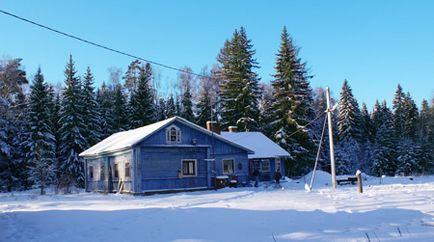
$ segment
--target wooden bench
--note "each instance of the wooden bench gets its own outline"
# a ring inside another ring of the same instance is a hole
[[[340,179],[336,180],[337,184],[340,185],[348,184],[355,185],[357,182],[357,177],[349,177],[346,179]]]

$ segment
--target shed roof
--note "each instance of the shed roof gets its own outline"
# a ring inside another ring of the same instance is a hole
[[[217,139],[230,144],[248,152],[249,153],[253,153],[253,151],[246,147],[238,143],[235,143],[215,133],[209,131],[180,117],[176,116],[171,118],[145,126],[130,130],[116,133],[110,136],[103,140],[86,150],[81,153],[80,152],[80,156],[95,156],[115,152],[124,150],[130,148],[144,140],[162,128],[167,126],[172,123],[176,120],[192,128],[207,134],[212,135]]]
[[[280,157],[290,157],[290,154],[270,139],[260,132],[222,132],[221,135],[225,138],[248,148],[254,151],[254,154],[249,154],[249,159],[263,158]]]

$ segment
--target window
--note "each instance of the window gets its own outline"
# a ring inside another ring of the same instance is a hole
[[[181,141],[181,132],[179,128],[173,125],[166,129],[166,142],[169,143],[180,143]]]
[[[89,166],[89,175],[90,179],[94,180],[93,179],[94,177],[94,173],[93,166]]]
[[[275,171],[279,171],[278,170],[280,171],[281,163],[281,159],[280,158],[276,158],[275,161]]]
[[[125,164],[125,177],[128,178],[132,175],[129,174],[131,174],[130,169],[130,163],[128,162],[126,163]]]
[[[105,180],[105,166],[101,164],[100,169],[100,180]]]
[[[234,172],[234,160],[229,160],[229,159],[227,160],[223,160],[223,173],[226,174],[233,174]]]
[[[270,161],[268,160],[261,160],[260,165],[261,172],[269,172],[270,170]]]
[[[182,160],[182,174],[185,176],[195,176],[196,174],[196,160]]]
[[[117,180],[119,177],[119,168],[118,164],[114,164],[114,176]]]

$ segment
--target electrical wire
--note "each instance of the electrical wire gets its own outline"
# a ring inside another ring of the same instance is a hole
[[[178,68],[154,61],[147,59],[122,51],[103,45],[83,38],[64,32],[47,26],[28,19],[0,9],[0,13],[4,14],[39,27],[64,36],[95,46],[112,52],[143,61],[147,62],[154,65],[159,66],[164,68],[189,74],[204,78],[212,78],[209,76],[199,74],[182,69]]]

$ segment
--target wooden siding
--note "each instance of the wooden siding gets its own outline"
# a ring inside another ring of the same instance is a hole
[[[177,126],[181,131],[181,143],[177,144],[166,144],[166,127],[146,139],[140,145],[147,150],[142,149],[142,153],[149,153],[149,155],[142,154],[142,163],[147,163],[153,157],[157,157],[162,155],[152,155],[152,150],[173,147],[169,149],[179,150],[166,155],[166,159],[176,159],[178,167],[168,165],[163,163],[163,166],[167,166],[162,173],[158,176],[160,180],[168,179],[165,181],[160,181],[160,183],[165,183],[171,186],[183,186],[187,188],[200,186],[213,187],[215,176],[223,175],[223,159],[234,159],[234,175],[237,176],[239,182],[245,182],[249,180],[248,156],[247,151],[240,148],[217,139],[217,138],[192,128],[176,121],[173,124]],[[199,176],[203,178],[190,178],[191,183],[188,183],[183,177],[183,181],[177,181],[177,172],[180,167],[181,159],[195,158],[193,154],[189,154],[188,149],[200,149],[201,162],[199,162],[200,170]],[[145,169],[142,165],[143,170],[142,174],[143,184],[145,183],[147,176]],[[144,185],[144,190],[155,186],[157,185]],[[213,162],[209,161],[207,163],[204,159],[216,159]],[[156,169],[158,161],[151,169]],[[186,154],[182,153],[182,149],[186,150]],[[241,163],[241,169],[238,168]]]
[[[131,159],[132,157],[130,151],[107,156],[91,159],[87,159],[86,162],[87,169],[86,176],[86,191],[101,191],[108,192],[117,191],[120,178],[124,182],[123,190],[128,192],[132,191],[132,175],[129,179],[125,177],[125,163],[132,163]],[[119,172],[119,178],[115,178],[115,164],[118,164]],[[91,179],[88,171],[90,166],[94,167],[93,168],[94,177]],[[104,173],[104,179],[101,179],[101,173]],[[103,165],[105,170],[101,171],[102,165]]]
[[[142,171],[142,191],[153,190],[189,188],[207,187],[207,165],[206,158],[207,152],[206,148],[190,147],[142,147],[142,154],[140,160]],[[182,159],[191,159],[196,160],[196,175],[179,177],[179,171],[182,171]]]

